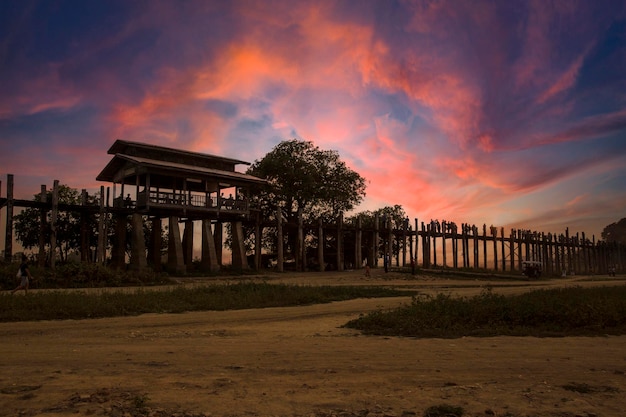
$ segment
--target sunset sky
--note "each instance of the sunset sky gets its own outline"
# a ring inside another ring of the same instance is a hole
[[[626,3],[622,0],[509,1],[273,0],[220,1],[0,0],[0,180],[6,197],[6,173],[15,174],[16,197],[31,199],[43,183],[51,188],[54,178],[73,188],[95,191],[103,184],[94,179],[111,158],[106,152],[117,138],[230,157],[251,162],[261,158],[281,141],[295,138],[310,141],[321,148],[337,150],[344,161],[367,180],[367,197],[357,212],[401,204],[411,219],[426,221],[433,219],[562,233],[566,228],[598,237],[605,226],[626,217]]]

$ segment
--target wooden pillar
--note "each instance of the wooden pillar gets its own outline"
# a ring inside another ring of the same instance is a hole
[[[402,247],[402,266],[405,267],[407,266],[406,261],[407,241],[407,232],[409,219],[407,217],[403,223]]]
[[[194,225],[193,221],[189,219],[185,221],[185,226],[183,234],[182,243],[183,254],[184,262],[186,266],[186,271],[191,271],[193,268],[193,243],[194,229]]]
[[[473,244],[474,264],[474,268],[479,268],[479,246],[478,242],[479,242],[478,232],[478,228],[474,225],[472,226]]]
[[[511,229],[509,240],[510,267],[510,271],[512,272],[516,270],[515,263],[515,230]],[[502,247],[504,250],[504,228],[501,228],[502,236]],[[505,259],[505,253],[503,249],[502,263],[503,261],[503,269],[504,271]]]
[[[234,270],[239,271],[248,270],[249,266],[247,262],[245,244],[245,239],[243,231],[243,226],[241,221],[231,222],[232,248],[232,263]]]
[[[186,271],[183,254],[182,244],[179,226],[179,218],[176,216],[170,216],[169,219],[168,244],[168,259],[167,268],[168,272],[179,274],[184,274]]]
[[[202,219],[202,246],[201,265],[201,269],[206,272],[217,272],[220,268],[217,257],[215,242],[212,231],[211,220],[209,219]],[[257,239],[258,241],[258,234]]]
[[[483,267],[486,271],[488,269],[487,262],[487,241],[486,224],[483,224],[483,233],[482,237],[483,243]]]
[[[497,241],[498,231],[497,227],[491,226],[490,230],[493,240],[494,271],[498,271],[499,268],[498,263],[498,248]],[[502,236],[502,239],[504,239],[504,236]],[[504,252],[503,254],[503,259],[504,257]]]
[[[431,222],[431,233],[433,245],[433,252],[432,250],[433,258],[433,264],[436,268],[438,264],[437,259],[437,248],[436,241],[438,235],[437,224],[439,223],[435,223]]]
[[[421,222],[422,238],[422,251],[423,267],[426,268],[430,268],[430,257],[428,241],[428,235],[426,227],[424,223],[425,222]]]
[[[130,265],[130,269],[136,271],[141,271],[146,269],[147,265],[145,238],[143,228],[143,217],[140,213],[134,212],[131,217],[131,242]]]
[[[87,192],[84,188],[81,192],[81,205],[83,209],[80,213],[80,250],[81,262],[89,262],[89,239],[88,220],[89,212],[86,210],[84,210],[87,203]]]
[[[455,223],[453,223],[452,232],[452,240],[453,262],[453,267],[454,269],[458,269],[458,231],[457,227]]]
[[[318,221],[318,257],[319,271],[323,273],[325,269],[324,250],[324,246],[325,240],[323,226],[323,222],[321,218]]]
[[[45,266],[46,262],[45,246],[46,244],[45,240],[47,220],[47,211],[43,206],[40,210],[39,240],[38,241],[39,248],[38,257],[38,266],[43,267]],[[47,191],[45,185],[41,185],[40,201],[43,203],[47,203]]]
[[[446,221],[442,221],[442,264],[443,268],[447,268],[447,255],[446,240],[447,226],[448,226]]]
[[[419,235],[419,231],[418,227],[419,223],[419,220],[416,216],[415,221],[415,255],[414,253],[413,258],[415,261],[415,266],[417,266],[417,256],[419,253],[419,241],[420,243]]]
[[[572,274],[574,268],[572,260],[572,255],[571,251],[572,247],[571,241],[569,233],[569,228],[566,228],[565,235],[565,241],[567,253],[567,269],[569,274]]]

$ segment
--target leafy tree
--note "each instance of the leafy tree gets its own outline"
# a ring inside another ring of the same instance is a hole
[[[67,260],[67,256],[74,250],[80,248],[80,213],[76,212],[59,210],[56,222],[56,238],[61,261]],[[16,238],[25,249],[31,249],[39,245],[41,213],[38,208],[28,208],[14,216]],[[78,191],[65,185],[59,185],[58,192],[59,204],[76,205],[80,203],[80,195]],[[51,233],[51,217],[52,213],[48,211],[44,232],[45,245],[49,253]],[[97,229],[97,224],[94,216],[90,216],[88,220],[88,227],[93,231]],[[95,204],[96,196],[89,196],[87,204]],[[90,233],[90,245],[95,245],[95,233]],[[46,198],[48,202],[52,200],[52,190],[48,190]],[[41,202],[41,194],[35,194],[33,201]]]
[[[626,244],[626,218],[622,218],[622,219],[615,223],[606,226],[603,230],[601,234],[602,239],[609,243],[615,242],[617,243]]]
[[[311,142],[294,139],[281,142],[260,160],[255,161],[246,173],[268,180],[268,185],[251,190],[251,198],[260,207],[265,221],[274,220],[279,207],[287,223],[294,225],[298,222],[298,215],[300,211],[304,222],[321,218],[327,221],[335,221],[338,215],[351,210],[362,201],[365,195],[366,180],[352,170],[341,160],[337,151],[320,149]],[[287,235],[287,251],[294,251],[298,230],[289,227]]]

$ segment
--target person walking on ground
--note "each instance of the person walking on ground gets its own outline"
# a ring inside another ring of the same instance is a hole
[[[24,290],[26,294],[28,291],[29,285],[29,281],[32,277],[27,263],[27,259],[26,255],[22,254],[22,262],[19,268],[18,275],[21,279],[20,284],[10,293],[12,294],[21,289],[25,289]]]

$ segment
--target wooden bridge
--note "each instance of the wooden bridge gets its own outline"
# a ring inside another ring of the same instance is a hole
[[[297,236],[296,250],[291,254],[296,270],[361,268],[366,264],[377,268],[382,260],[385,267],[420,266],[427,269],[464,269],[521,272],[523,260],[541,261],[544,272],[551,276],[567,274],[604,274],[614,271],[623,273],[626,248],[622,245],[600,241],[583,233],[571,235],[568,229],[559,234],[513,229],[506,236],[503,228],[435,221],[411,223],[408,218],[399,226],[377,217],[364,228],[361,217],[345,224],[341,215],[331,224],[295,222],[286,224],[281,213],[276,213],[274,223],[261,224],[259,213],[249,204],[248,193],[250,187],[265,184],[264,180],[235,171],[235,165],[248,163],[232,159],[132,142],[117,140],[109,150],[113,157],[96,179],[113,183],[113,187],[101,187],[95,205],[83,189],[80,204],[71,205],[58,203],[58,180],[53,183],[52,201],[47,201],[46,185],[41,186],[40,201],[13,199],[13,175],[7,175],[7,195],[3,199],[0,186],[0,208],[6,207],[5,261],[12,259],[13,225],[14,207],[38,209],[41,213],[41,237],[50,213],[52,234],[50,242],[39,241],[39,263],[45,263],[45,247],[49,245],[51,254],[56,251],[55,222],[59,212],[75,212],[81,217],[81,261],[92,261],[86,224],[88,216],[97,214],[99,219],[96,262],[104,264],[110,254],[110,266],[121,268],[126,266],[126,232],[129,221],[132,226],[130,268],[141,269],[149,266],[158,270],[161,266],[161,243],[162,221],[168,220],[168,247],[166,268],[173,273],[185,273],[193,262],[194,228],[200,222],[202,241],[200,268],[207,271],[218,271],[221,267],[223,244],[223,223],[230,223],[232,238],[232,267],[238,269],[261,268],[261,240],[267,228],[275,229],[277,270],[283,271],[285,263],[283,235],[291,231]],[[249,266],[244,241],[243,226],[252,228],[255,237],[253,261]],[[307,250],[306,235],[318,237],[318,242],[333,241],[333,249],[324,245]],[[146,248],[143,232],[144,220],[153,223],[150,247]],[[116,238],[111,249],[107,248],[107,226],[114,224]],[[182,239],[179,224],[185,224]],[[55,257],[51,257],[51,266],[54,267]]]

